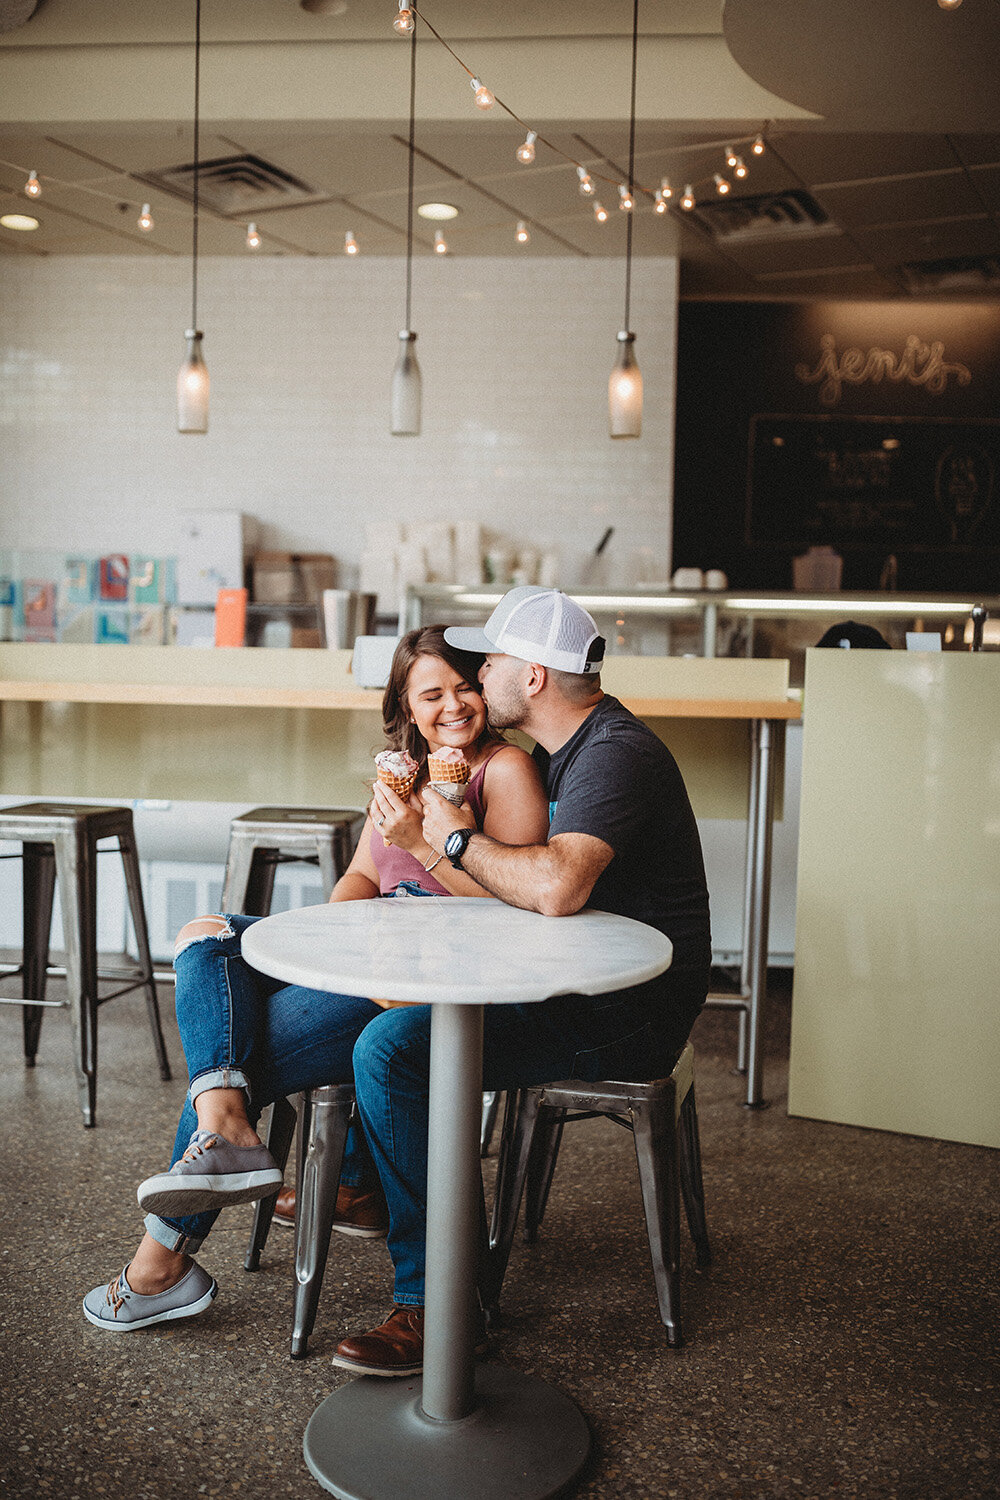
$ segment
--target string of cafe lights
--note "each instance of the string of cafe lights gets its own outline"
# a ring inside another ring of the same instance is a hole
[[[579,194],[590,202],[595,219],[603,224],[612,217],[598,196],[596,183],[604,184],[617,195],[619,211],[633,212],[640,196],[652,202],[654,212],[664,216],[675,201],[681,212],[693,212],[705,188],[724,198],[734,186],[726,172],[741,183],[750,173],[744,154],[759,158],[766,150],[764,129],[751,136],[722,143],[722,169],[695,180],[685,180],[680,196],[666,175],[654,189],[634,181],[630,192],[628,183],[585,165],[535,129],[483,82],[442,36],[421,9],[410,0],[399,0],[393,27],[401,36],[409,36],[418,18],[467,75],[473,92],[475,107],[485,112],[496,106],[525,130],[525,138],[515,151],[516,160],[524,166],[534,163],[537,143],[572,166],[577,176]],[[156,227],[150,203],[133,204],[117,195],[82,182],[72,182],[0,159],[0,166],[25,175],[24,194],[35,203],[43,196],[43,183],[98,198],[128,210],[138,207],[137,228],[146,235]],[[238,227],[245,233],[245,246],[251,252],[259,249],[264,239],[254,220]],[[342,253],[350,257],[358,256],[362,247],[353,230],[346,231]],[[517,244],[527,245],[531,237],[526,221],[518,219],[514,236]],[[443,230],[435,231],[434,251],[442,256],[450,250]],[[157,209],[158,216],[187,218],[187,210],[161,205]],[[675,153],[718,149],[717,143],[697,143],[675,149]]]
[[[537,142],[575,168],[580,195],[591,200],[594,217],[601,223],[607,222],[610,215],[597,196],[597,182],[606,184],[617,193],[619,210],[632,213],[640,195],[651,201],[656,214],[666,215],[676,192],[668,177],[662,177],[658,187],[650,188],[638,182],[627,183],[588,167],[536,130],[483,82],[481,77],[460,57],[412,0],[398,0],[398,12],[392,24],[399,36],[410,36],[418,18],[467,75],[477,108],[485,112],[497,106],[526,132],[525,138],[514,154],[518,162],[527,166],[535,161]],[[764,129],[753,135],[722,144],[724,167],[740,182],[750,174],[740,147],[750,156],[760,157],[766,150]],[[722,169],[695,181],[685,181],[683,191],[677,201],[682,212],[691,212],[696,206],[702,189],[711,186],[717,196],[727,196],[733,185]],[[531,237],[523,220],[518,222],[514,237],[519,244],[528,243]],[[704,151],[713,149],[713,143],[703,143],[676,149]]]

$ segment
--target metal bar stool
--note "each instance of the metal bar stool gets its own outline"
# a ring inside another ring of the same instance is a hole
[[[347,1133],[354,1113],[354,1085],[333,1085],[312,1089],[299,1096],[297,1156],[295,1235],[295,1283],[291,1358],[304,1358],[315,1321],[332,1231]],[[284,1170],[296,1125],[296,1111],[287,1099],[279,1098],[272,1107],[266,1142],[278,1166]],[[247,1271],[257,1271],[272,1221],[275,1196],[256,1203],[251,1237],[244,1264]]]
[[[222,912],[262,916],[270,912],[276,869],[280,863],[303,861],[319,865],[326,900],[338,878],[347,869],[364,814],[356,809],[329,809],[282,807],[260,807],[232,819],[221,903]]]
[[[79,1096],[86,1127],[96,1124],[97,1008],[108,1000],[142,986],[146,991],[146,1003],[161,1079],[169,1080],[171,1075],[163,1037],[147,931],[131,808],[63,803],[31,803],[0,809],[0,839],[22,843],[23,933],[21,965],[7,974],[22,974],[22,999],[0,997],[1,1002],[22,1004],[26,1066],[34,1067],[44,1007],[70,1008]],[[99,965],[97,943],[97,842],[114,837],[123,866],[138,951],[138,963],[123,954],[121,963]],[[54,889],[58,879],[66,954],[66,1000],[45,1000]],[[98,994],[98,981],[128,981],[107,995]]]
[[[680,1199],[682,1194],[699,1269],[712,1263],[706,1220],[693,1072],[694,1050],[688,1042],[669,1077],[648,1082],[601,1081],[592,1083],[574,1080],[526,1088],[508,1094],[500,1151],[488,1252],[480,1290],[489,1320],[498,1317],[500,1292],[514,1236],[522,1192],[525,1197],[525,1241],[534,1241],[544,1210],[565,1122],[603,1115],[632,1130],[660,1314],[670,1348],[682,1347],[679,1257]]]

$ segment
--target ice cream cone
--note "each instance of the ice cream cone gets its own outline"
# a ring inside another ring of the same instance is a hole
[[[470,777],[471,769],[467,761],[459,754],[446,752],[442,755],[429,755],[427,763],[430,784],[433,789],[455,805],[460,805],[464,799],[464,789]]]

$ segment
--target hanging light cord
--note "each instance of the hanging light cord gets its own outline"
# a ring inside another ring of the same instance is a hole
[[[196,0],[195,77],[194,104],[194,142],[193,187],[192,254],[192,315],[191,328],[197,332],[197,283],[199,204],[199,130],[200,108],[200,53],[201,31],[201,0]]]
[[[633,11],[630,116],[628,192],[631,198],[634,190],[635,133],[638,23],[639,0],[634,0]],[[634,213],[628,212],[627,218],[626,268],[625,299],[623,331],[629,330],[633,225]]]
[[[412,277],[413,225],[415,138],[415,95],[417,34],[415,26],[411,36],[409,123],[408,201],[406,268],[406,296],[405,329],[410,331]]]

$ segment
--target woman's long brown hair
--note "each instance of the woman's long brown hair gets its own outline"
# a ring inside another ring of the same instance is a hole
[[[406,688],[411,667],[419,656],[432,656],[442,660],[478,691],[478,673],[484,659],[481,655],[460,651],[449,645],[445,639],[443,625],[428,625],[411,631],[402,637],[395,651],[382,704],[383,725],[387,749],[408,751],[422,769],[426,761],[428,750],[426,741],[410,718],[410,711]],[[486,742],[503,743],[504,738],[486,726],[476,748]]]

